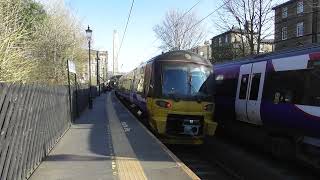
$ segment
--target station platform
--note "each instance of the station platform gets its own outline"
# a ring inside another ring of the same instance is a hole
[[[87,110],[75,122],[48,156],[35,171],[29,179],[34,180],[92,180],[115,179],[135,179],[139,180],[148,179],[156,180],[173,179],[177,180],[180,179],[200,179],[173,154],[129,112],[117,98],[112,91],[95,99],[92,110]]]

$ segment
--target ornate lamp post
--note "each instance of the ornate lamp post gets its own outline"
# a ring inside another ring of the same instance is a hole
[[[99,69],[99,59],[100,61],[99,55],[99,51],[96,51],[96,56],[97,54],[96,60],[97,68],[96,66],[97,71],[96,69],[96,74],[98,89],[98,94],[100,97],[100,83],[99,72],[100,74]]]
[[[86,30],[84,31],[86,31],[86,35],[88,42],[89,52],[88,50],[89,54],[89,67],[88,65],[89,71],[89,109],[92,109],[92,101],[91,86],[91,53],[90,55],[91,48],[90,50],[91,46],[90,48],[91,45],[92,31],[88,25],[88,29]]]

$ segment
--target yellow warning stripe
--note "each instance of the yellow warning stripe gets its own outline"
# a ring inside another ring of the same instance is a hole
[[[108,104],[107,109],[108,114],[111,128],[109,128],[112,132],[112,141],[114,154],[113,158],[112,169],[117,171],[116,176],[117,174],[118,179],[123,180],[146,180],[147,178],[142,167],[133,150],[121,125],[119,120],[117,118],[110,96],[111,93],[109,93],[107,101]],[[115,164],[114,162],[115,159]]]
[[[139,161],[135,158],[116,157],[117,168],[118,170],[118,175],[119,179],[126,179],[130,180],[135,179],[140,180],[147,179],[142,167],[141,166]]]

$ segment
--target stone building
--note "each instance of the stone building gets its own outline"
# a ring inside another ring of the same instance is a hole
[[[98,55],[99,71],[98,77],[99,77],[101,83],[105,82],[108,78],[108,51],[98,51]],[[97,51],[95,50],[91,50],[90,55],[91,53],[91,79],[92,85],[96,85],[97,83]],[[88,75],[89,73],[88,62],[84,68],[87,73],[83,75],[82,80],[84,82],[89,80],[89,76]]]
[[[319,12],[320,0],[290,0],[273,8],[275,12],[275,49],[276,51],[293,47],[302,46],[313,43],[319,43],[320,34],[320,21]]]
[[[211,58],[211,50],[209,41],[207,41],[203,44],[205,45],[200,45],[195,47],[189,50],[207,59],[208,60],[212,59]]]
[[[243,57],[242,48],[242,38],[244,42],[244,44],[248,44],[248,41],[245,34],[239,29],[237,28],[232,28],[232,29],[213,37],[211,40],[212,59],[216,61],[227,60],[235,59],[241,57]],[[273,39],[263,39],[265,40],[261,40],[260,47],[260,53],[265,53],[272,52],[274,48],[273,44],[274,46]],[[245,47],[245,54],[249,54],[249,47]],[[255,43],[255,53],[257,49],[257,43]]]

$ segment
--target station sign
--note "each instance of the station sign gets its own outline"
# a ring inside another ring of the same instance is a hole
[[[68,60],[68,64],[69,72],[77,74],[76,73],[76,67],[74,62],[70,60]]]

